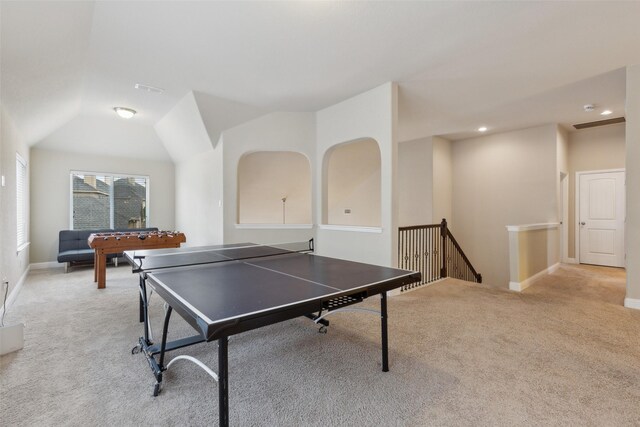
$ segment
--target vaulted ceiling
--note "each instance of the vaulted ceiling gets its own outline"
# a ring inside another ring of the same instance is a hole
[[[625,91],[625,65],[640,63],[640,2],[191,2],[187,1],[157,2],[118,1],[46,2],[1,1],[1,101],[28,142],[56,149],[101,152],[107,142],[110,154],[171,158],[172,148],[158,135],[157,126],[185,97],[193,98],[211,139],[224,129],[272,111],[315,111],[392,80],[399,83],[399,136],[402,141],[436,134],[455,139],[470,137],[480,124],[499,131],[552,122],[567,124],[598,119],[583,112],[582,105],[591,102],[623,115]],[[113,106],[127,106],[139,111],[133,120],[122,122],[112,111]],[[161,94],[133,89],[137,82],[165,89]],[[128,134],[140,142],[134,148]]]

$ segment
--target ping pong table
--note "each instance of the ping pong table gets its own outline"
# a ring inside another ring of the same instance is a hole
[[[219,421],[221,426],[229,426],[228,378],[228,338],[236,334],[305,315],[321,325],[320,331],[325,332],[329,323],[324,317],[335,312],[361,310],[378,314],[381,319],[382,371],[388,371],[387,291],[421,280],[421,273],[327,257],[313,254],[313,238],[308,242],[278,245],[263,245],[247,243],[201,247],[131,251],[123,253],[135,272],[140,274],[140,318],[144,323],[144,333],[132,353],[141,352],[145,355],[155,377],[154,396],[159,394],[163,374],[176,360],[188,360],[197,364],[218,382]],[[218,373],[214,372],[200,361],[188,355],[176,356],[165,366],[165,355],[169,351],[199,343],[216,340],[218,344]],[[166,302],[161,344],[154,344],[150,335],[149,312],[149,291],[154,291]],[[167,342],[169,323],[174,310],[198,332],[193,336]],[[380,311],[352,306],[374,295],[381,295]]]

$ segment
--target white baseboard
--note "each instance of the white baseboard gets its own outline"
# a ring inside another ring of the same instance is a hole
[[[517,282],[509,281],[509,290],[521,292],[528,287],[536,280],[547,274],[550,274],[557,270],[561,263],[557,263],[543,270],[528,278],[521,282]]]
[[[509,283],[509,290],[516,291],[520,292],[521,291],[525,288],[521,287],[521,282],[517,282],[511,281]]]
[[[629,298],[625,298],[624,302],[624,306],[628,308],[640,310],[640,299]]]
[[[11,292],[7,297],[6,304],[5,306],[7,310],[11,307],[18,295],[22,286],[25,281],[28,274],[31,266],[29,265],[24,272],[20,278]],[[4,307],[2,307],[2,301],[0,301],[0,317],[4,312]],[[4,291],[3,287],[0,291]]]
[[[564,262],[567,264],[578,264],[577,260],[575,259],[577,258],[567,258]]]
[[[52,261],[54,262],[48,262],[34,263],[30,264],[31,271],[32,270],[37,270],[55,268],[62,268],[64,267],[64,263],[59,263],[56,261]]]

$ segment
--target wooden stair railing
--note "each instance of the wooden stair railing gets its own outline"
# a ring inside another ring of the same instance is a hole
[[[450,277],[482,284],[482,276],[475,269],[447,226],[447,222],[444,218],[440,224],[436,224],[400,227],[398,238],[398,267],[403,269],[416,270],[422,272],[422,281],[403,287],[400,291],[405,291],[446,277]]]

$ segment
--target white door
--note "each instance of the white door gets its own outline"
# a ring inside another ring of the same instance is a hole
[[[624,189],[625,181],[625,174],[623,170],[613,172],[589,173],[579,174],[579,210],[578,223],[579,229],[580,263],[619,267],[624,267],[625,256],[624,251],[625,195]]]

